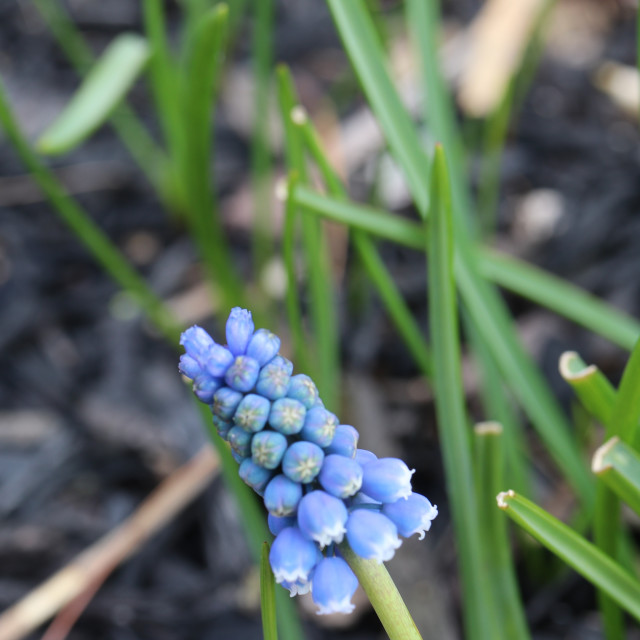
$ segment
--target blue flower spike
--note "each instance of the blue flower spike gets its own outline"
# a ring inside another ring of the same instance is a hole
[[[417,534],[423,539],[439,511],[426,497],[411,491],[412,470],[398,458],[379,458],[370,451],[358,448],[359,433],[353,426],[339,423],[337,416],[325,409],[316,386],[308,375],[294,373],[293,364],[278,353],[281,343],[280,338],[267,329],[255,329],[250,311],[236,307],[231,312],[226,324],[226,346],[216,343],[203,328],[194,326],[184,332],[179,340],[187,352],[180,357],[179,371],[193,382],[194,395],[211,407],[213,423],[219,435],[230,444],[232,457],[239,465],[239,475],[263,500],[268,513],[269,530],[276,536],[269,558],[277,582],[289,590],[291,596],[311,592],[319,614],[350,613],[354,607],[351,600],[358,584],[355,574],[334,547],[346,538],[352,551],[357,555],[381,563],[391,559],[404,538]]]
[[[357,578],[346,562],[340,557],[327,557],[320,560],[315,569],[312,580],[312,599],[318,607],[317,615],[323,615],[337,613],[351,613],[355,607],[351,600],[358,586]]]

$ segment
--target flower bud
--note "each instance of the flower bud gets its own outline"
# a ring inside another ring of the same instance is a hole
[[[286,359],[276,355],[273,359],[261,368],[256,385],[256,389],[258,393],[272,400],[284,397],[287,392],[293,368],[292,364]]]
[[[230,421],[233,417],[239,404],[243,398],[243,394],[228,387],[222,387],[216,391],[213,397],[213,403],[212,410],[213,414],[224,420]]]
[[[235,356],[244,354],[250,339],[254,331],[254,325],[251,314],[248,310],[243,309],[239,307],[235,307],[231,311],[226,324],[226,336],[229,350]]]
[[[233,451],[244,458],[248,457],[251,453],[252,434],[249,433],[240,427],[234,426],[227,432],[227,439]]]
[[[310,442],[303,441],[299,441],[290,445],[283,456],[282,465],[283,473],[292,480],[299,483],[306,484],[312,481],[318,474],[321,468],[324,458],[324,453],[320,447]]]
[[[260,367],[257,361],[245,355],[238,355],[225,373],[225,380],[228,386],[237,391],[245,393],[253,389],[257,381]]]
[[[180,339],[180,344],[184,347],[187,354],[202,366],[205,357],[211,346],[215,345],[214,341],[205,330],[198,326],[194,325],[182,333]]]
[[[353,426],[347,425],[338,425],[335,430],[334,436],[332,442],[326,449],[326,453],[339,454],[352,459],[355,458],[359,436],[358,432]]]
[[[318,561],[312,577],[312,599],[318,607],[317,615],[322,615],[336,613],[351,613],[355,607],[351,600],[358,586],[357,578],[346,562],[340,557],[328,557]]]
[[[286,395],[299,401],[304,405],[306,409],[311,409],[316,405],[319,399],[319,393],[316,386],[310,377],[304,374],[299,374],[291,377],[289,388]]]
[[[241,465],[247,458],[247,456],[242,455],[236,451],[232,449],[231,448],[231,453],[232,457],[238,465]]]
[[[179,362],[179,371],[184,375],[192,380],[196,378],[202,371],[202,369],[198,361],[191,356],[187,354],[181,354]]]
[[[378,459],[376,455],[372,452],[368,450],[364,449],[356,449],[355,459],[362,467],[370,462]]]
[[[374,499],[384,503],[394,502],[401,498],[407,498],[411,493],[411,477],[416,470],[410,470],[404,462],[396,458],[383,458],[365,464],[363,468],[362,491]]]
[[[287,516],[295,513],[299,502],[302,497],[302,486],[298,483],[293,482],[285,476],[281,474],[274,477],[268,484],[265,490],[264,497],[264,504],[268,511],[273,515],[280,517]]]
[[[306,409],[302,403],[292,398],[281,398],[274,401],[272,405],[268,420],[271,427],[276,430],[286,435],[291,435],[300,432],[304,424]]]
[[[239,470],[239,474],[243,481],[252,488],[260,495],[263,495],[265,489],[273,474],[272,472],[258,465],[251,459],[247,457],[240,465]]]
[[[269,362],[278,352],[280,345],[280,338],[269,330],[265,329],[258,329],[253,335],[249,341],[246,352],[247,355],[255,359],[262,366]]]
[[[215,393],[221,385],[221,382],[205,373],[201,373],[195,378],[193,384],[193,391],[197,398],[202,402],[206,404],[212,404]]]
[[[287,527],[277,535],[271,547],[269,559],[277,584],[285,581],[292,583],[299,580],[306,581],[318,560],[318,551],[314,543],[304,537],[297,527]]]
[[[341,543],[346,531],[345,525],[348,518],[348,513],[343,501],[323,491],[315,490],[303,496],[298,506],[297,522],[300,529],[306,536],[315,541],[323,548],[332,542]]]
[[[233,418],[234,423],[250,433],[254,433],[262,430],[266,423],[271,407],[270,402],[264,397],[254,394],[248,394],[242,399],[237,408]]]
[[[274,431],[266,430],[255,434],[251,442],[251,453],[253,461],[266,469],[274,469],[279,466],[288,445],[287,438],[282,434]]]
[[[358,492],[362,484],[363,475],[363,471],[359,464],[354,460],[338,454],[333,454],[326,456],[318,477],[320,483],[327,492],[339,498],[346,498],[352,496]]]
[[[267,519],[269,531],[275,536],[276,536],[285,528],[297,525],[296,524],[296,518],[292,516],[281,517],[275,516],[269,513]]]
[[[393,503],[383,505],[381,512],[391,520],[396,526],[400,535],[404,537],[409,537],[415,533],[419,533],[419,539],[422,540],[425,536],[425,532],[430,530],[432,520],[439,514],[436,506],[431,504],[429,500],[420,494],[414,493],[410,494],[407,499],[401,499]]]
[[[350,513],[346,526],[348,543],[355,553],[366,559],[374,559],[379,563],[390,560],[401,543],[398,537],[396,526],[390,519],[378,512],[365,509],[356,509]]]
[[[234,360],[234,357],[227,348],[217,344],[213,344],[204,358],[203,365],[206,370],[211,376],[220,378],[224,377],[227,370]]]
[[[313,442],[321,447],[328,447],[332,442],[336,428],[338,424],[338,419],[334,414],[321,407],[315,407],[308,410],[306,414],[304,424],[300,433],[302,438],[308,441]]]
[[[232,422],[221,419],[217,415],[213,414],[212,419],[214,425],[219,436],[226,440],[228,432],[234,425]]]

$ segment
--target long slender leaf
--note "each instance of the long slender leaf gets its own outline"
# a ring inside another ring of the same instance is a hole
[[[484,586],[482,560],[484,553],[477,531],[479,527],[478,511],[475,499],[469,435],[467,428],[462,384],[456,301],[453,274],[453,242],[449,188],[445,157],[441,148],[437,146],[433,167],[431,196],[432,206],[430,211],[431,227],[428,250],[429,256],[428,282],[429,288],[429,311],[433,352],[433,375],[439,431],[446,475],[446,481],[456,533],[464,596],[466,637],[481,640],[495,637],[492,632],[491,601]]]
[[[484,515],[479,519],[480,525],[479,534],[483,538],[485,584],[491,598],[492,612],[499,637],[505,640],[523,640],[531,637],[527,626],[511,552],[506,522],[494,507],[495,495],[504,484],[505,454],[504,441],[502,425],[495,422],[484,422],[476,425],[474,429],[474,458],[476,473],[476,491],[478,511]]]
[[[260,563],[261,610],[263,631],[263,640],[278,640],[275,592],[275,579],[269,561],[269,554],[270,546],[268,542],[263,542]]]
[[[615,428],[615,432],[624,441],[638,447],[640,444],[640,339],[638,339],[627,363],[619,387],[615,405],[613,409],[611,421]]]
[[[570,528],[530,501],[512,491],[499,493],[497,499],[498,505],[508,516],[585,578],[604,591],[640,622],[640,583],[604,553]]]
[[[38,144],[39,151],[46,154],[60,154],[71,150],[88,137],[107,120],[115,108],[123,99],[147,63],[150,55],[146,40],[134,34],[121,34],[115,38],[89,73],[62,112],[41,137]]]
[[[593,472],[601,478],[618,496],[640,515],[640,455],[617,437],[613,437],[600,447],[593,456],[592,465]]]

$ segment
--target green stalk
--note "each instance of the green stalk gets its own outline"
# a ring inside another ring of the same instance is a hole
[[[373,560],[364,559],[353,552],[346,541],[339,545],[341,554],[354,572],[367,595],[390,640],[423,640],[413,620],[410,615],[402,598],[384,565]]]
[[[640,419],[640,338],[635,345],[627,363],[620,383],[614,408],[613,408],[611,420],[614,430],[613,434],[619,435],[622,440],[637,448],[640,447],[640,431],[639,427]]]
[[[483,560],[486,589],[491,597],[492,612],[499,634],[498,638],[505,640],[529,640],[531,636],[528,629],[518,588],[516,574],[511,553],[506,521],[494,507],[495,496],[504,482],[505,452],[502,425],[496,422],[478,423],[474,429],[474,456],[477,480],[476,487],[476,496],[479,513],[483,513],[478,533],[482,536],[485,555]]]
[[[432,206],[430,211],[431,231],[428,246],[429,262],[428,267],[429,311],[434,365],[433,380],[440,437],[448,492],[456,534],[463,591],[464,620],[467,637],[476,640],[490,640],[495,637],[494,620],[490,615],[491,599],[484,582],[482,559],[485,555],[481,539],[477,534],[480,524],[475,496],[469,436],[462,384],[461,360],[453,267],[453,237],[449,188],[445,158],[441,147],[437,147],[433,165],[431,195]]]
[[[600,478],[623,500],[635,511],[640,515],[640,455],[617,437],[613,437],[597,450],[593,457],[592,466],[592,471]]]
[[[263,640],[278,640],[276,607],[275,594],[275,579],[270,565],[269,558],[270,544],[265,541],[262,545],[262,549],[260,563],[261,614],[262,616]]]
[[[512,491],[499,493],[497,498],[498,506],[513,520],[576,571],[603,591],[640,622],[640,583],[633,576],[596,547],[570,528],[530,501]]]

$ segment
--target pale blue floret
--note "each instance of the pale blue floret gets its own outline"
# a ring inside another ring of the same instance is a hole
[[[215,393],[221,385],[220,381],[211,377],[204,372],[196,377],[193,383],[193,391],[197,398],[202,402],[209,405],[212,401]]]
[[[222,419],[216,415],[212,413],[212,420],[218,434],[221,437],[226,440],[228,432],[234,425],[231,421],[227,421]]]
[[[228,347],[231,352],[234,356],[244,354],[250,339],[254,332],[254,325],[250,311],[238,307],[234,307],[231,311],[226,324],[226,335]]]
[[[287,392],[287,396],[298,400],[304,405],[306,409],[310,409],[317,405],[320,399],[316,385],[310,377],[304,374],[298,374],[291,377],[289,388]]]
[[[298,506],[297,522],[300,529],[305,535],[316,542],[323,548],[332,543],[342,543],[346,530],[345,525],[348,518],[348,511],[343,501],[321,490],[316,490],[305,495],[301,500]]]
[[[258,378],[260,367],[256,360],[244,355],[238,355],[227,370],[224,378],[228,386],[236,391],[245,393],[251,391],[254,387]]]
[[[269,330],[265,329],[258,329],[251,338],[246,349],[246,354],[258,361],[259,365],[262,366],[269,362],[277,354],[280,347],[280,338]]]
[[[266,486],[273,476],[273,473],[263,467],[258,465],[251,459],[247,457],[240,465],[239,470],[239,474],[243,481],[255,490],[259,495],[263,495]]]
[[[266,423],[271,407],[269,400],[259,395],[253,394],[248,394],[242,399],[237,408],[233,419],[234,423],[249,432],[254,433],[262,430]]]
[[[338,424],[338,420],[335,415],[322,407],[316,406],[307,411],[303,427],[300,433],[303,439],[313,442],[321,447],[328,447],[332,442],[336,428]]]
[[[206,355],[203,364],[204,368],[212,377],[223,378],[227,370],[234,360],[234,357],[227,348],[217,344],[213,344]]]
[[[306,412],[304,405],[297,400],[290,398],[281,398],[273,402],[268,420],[271,427],[276,430],[286,435],[292,435],[300,432],[304,424]]]
[[[425,536],[425,532],[430,530],[432,521],[438,514],[437,506],[431,504],[429,500],[420,494],[412,493],[406,500],[402,499],[390,504],[385,504],[382,508],[381,512],[394,522],[400,535],[404,537],[409,537],[417,532],[421,541]]]
[[[360,465],[364,467],[364,465],[370,462],[378,459],[378,457],[372,452],[368,450],[364,449],[356,449],[355,459]]]
[[[363,471],[361,466],[354,460],[338,454],[332,454],[326,456],[318,478],[321,485],[327,492],[339,498],[347,498],[357,493],[361,487],[363,478]]]
[[[317,615],[337,613],[351,613],[355,606],[351,601],[358,585],[357,578],[346,562],[340,557],[330,557],[321,559],[315,568],[312,579],[312,599],[318,607]]]
[[[321,469],[324,458],[324,453],[320,447],[314,443],[303,441],[299,441],[290,445],[284,455],[282,462],[283,473],[292,480],[299,483],[306,484],[315,479]]]
[[[282,434],[274,431],[266,430],[256,433],[251,441],[251,453],[253,461],[257,464],[267,469],[273,470],[279,466],[281,462],[288,445],[287,438]]]
[[[228,387],[222,387],[216,391],[213,397],[213,403],[212,410],[213,414],[224,420],[231,421],[237,408],[243,397],[243,394]]]
[[[233,451],[244,458],[248,457],[251,453],[252,439],[252,435],[240,427],[234,426],[227,432],[227,439]]]
[[[270,481],[265,490],[264,497],[264,504],[270,514],[280,517],[291,515],[295,512],[302,496],[302,486],[298,483],[293,482],[285,476],[281,474],[276,476]]]
[[[183,354],[180,356],[179,367],[179,371],[184,375],[192,380],[198,376],[201,373],[202,369],[198,361],[191,356],[187,354]]]
[[[300,581],[306,582],[318,560],[318,551],[314,543],[305,537],[297,527],[287,527],[277,535],[271,547],[269,558],[276,582],[281,583],[285,581],[289,583]]]
[[[349,458],[355,458],[359,436],[358,432],[352,425],[338,425],[335,430],[334,436],[332,442],[326,449],[326,453],[340,454]]]
[[[288,390],[293,366],[291,362],[280,356],[275,356],[273,359],[261,368],[256,386],[256,391],[260,394],[272,400],[283,398],[286,394]]]
[[[280,583],[281,586],[289,590],[290,594],[290,598],[299,595],[304,595],[310,592],[312,584],[311,580],[311,576],[314,574],[312,570],[308,579],[304,580],[298,580],[294,582],[290,582],[285,580]]]
[[[216,343],[205,330],[198,326],[194,325],[182,333],[180,339],[180,343],[185,349],[188,356],[197,361],[202,369],[205,358],[210,348]]]
[[[267,519],[269,531],[275,536],[279,534],[284,528],[290,527],[296,525],[296,518],[293,516],[289,516],[281,517],[275,516],[269,513]]]
[[[242,455],[235,451],[235,450],[231,449],[231,454],[236,463],[239,465],[247,459],[247,456]]]
[[[412,491],[411,486],[411,477],[416,470],[410,470],[402,460],[395,458],[383,458],[365,464],[363,470],[362,491],[373,498],[383,503],[392,503],[401,498],[408,498]]]
[[[396,526],[390,519],[378,512],[362,508],[353,510],[350,514],[346,525],[348,542],[354,552],[365,559],[373,559],[380,563],[390,560],[401,545]]]

